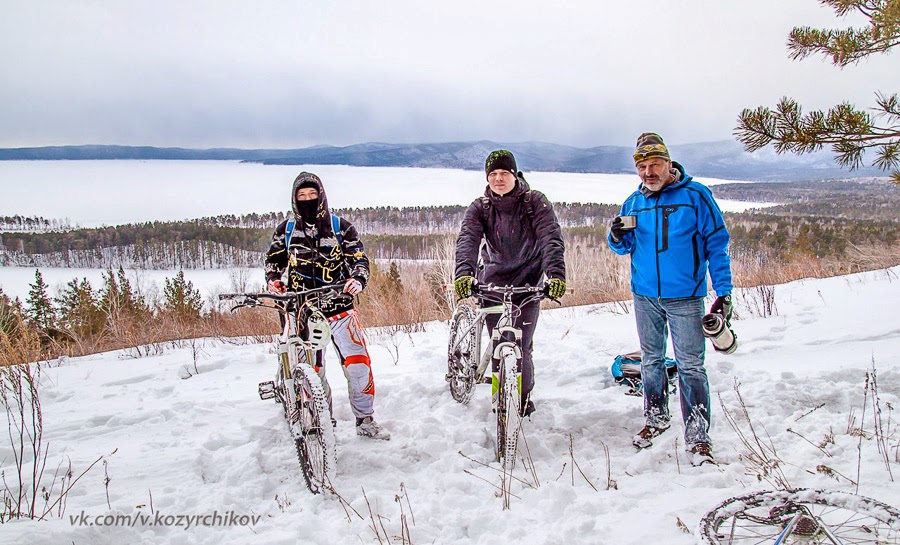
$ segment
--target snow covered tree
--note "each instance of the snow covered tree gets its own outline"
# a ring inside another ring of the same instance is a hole
[[[893,170],[892,181],[900,186],[900,96],[878,92],[874,113],[859,109],[847,102],[834,106],[826,112],[819,110],[804,114],[800,105],[793,98],[783,97],[774,110],[761,106],[755,109],[743,109],[734,133],[747,151],[756,151],[773,142],[776,153],[802,154],[819,150],[828,145],[836,154],[836,163],[853,170],[863,165],[863,154],[869,149],[875,152],[874,166],[885,171]],[[840,69],[874,54],[888,52],[900,43],[900,0],[819,0],[824,5],[832,7],[839,18],[856,11],[868,20],[867,26],[860,28],[832,29],[818,29],[807,27],[795,27],[789,35],[788,46],[791,59],[801,59],[821,53]]]
[[[44,281],[40,269],[35,269],[35,281],[30,286],[29,294],[26,300],[26,316],[29,324],[43,331],[47,331],[54,327],[56,320],[55,312],[48,294],[48,286]]]
[[[202,298],[199,290],[195,289],[192,282],[186,280],[184,276],[183,270],[179,270],[173,280],[166,278],[163,292],[164,296],[164,309],[174,314],[177,319],[185,321],[192,321],[200,318],[202,306]]]

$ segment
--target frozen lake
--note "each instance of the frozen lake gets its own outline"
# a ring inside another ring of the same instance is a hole
[[[262,213],[288,209],[292,180],[304,169],[322,177],[332,207],[467,205],[485,189],[486,181],[482,172],[465,170],[321,165],[274,166],[232,161],[159,161],[117,160],[113,161],[0,161],[0,216],[38,216],[48,219],[67,219],[70,224],[89,227],[151,221],[181,220],[228,214]],[[552,202],[576,202],[621,203],[638,185],[637,175],[525,172],[531,187],[545,193]],[[185,276],[207,296],[213,291],[227,289],[235,282],[233,270],[185,270]],[[0,267],[0,286],[7,295],[25,299],[34,277],[34,268]],[[53,294],[71,279],[86,277],[96,290],[101,284],[101,270],[45,268],[41,271]],[[129,276],[148,293],[162,289],[164,279],[173,277],[177,271],[129,271]],[[724,211],[739,211],[768,204],[719,200]],[[255,282],[262,280],[262,270],[236,273]],[[699,179],[708,186],[735,181]]]
[[[0,216],[38,216],[48,219],[68,219],[69,223],[85,228],[138,222],[182,220],[227,214],[262,213],[289,209],[290,187],[295,176],[304,169],[322,177],[331,205],[336,207],[466,205],[483,192],[486,182],[483,172],[462,170],[383,167],[354,167],[338,165],[266,165],[233,161],[160,161],[117,160],[113,161],[0,161]],[[636,175],[525,172],[529,184],[555,202],[590,202],[619,204],[636,188],[639,180]],[[765,204],[722,200],[718,202],[725,211],[740,211]],[[731,180],[698,179],[709,186],[735,181]]]

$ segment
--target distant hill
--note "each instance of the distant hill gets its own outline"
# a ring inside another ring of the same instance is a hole
[[[200,149],[119,146],[107,145],[66,146],[0,149],[0,160],[102,160],[125,159],[160,160],[234,160],[267,164],[326,164],[362,166],[481,169],[485,157],[492,149],[505,148],[513,150],[523,171],[583,172],[604,173],[633,173],[632,148],[619,146],[605,146],[581,148],[538,142],[512,143],[480,141],[414,144],[365,143],[342,147],[320,146],[296,149],[259,149],[251,150],[228,148]],[[745,152],[740,144],[733,140],[671,146],[672,157],[683,164],[691,175],[728,179],[766,181],[812,180],[861,176],[883,176],[884,172],[868,167],[851,173],[836,166],[831,153],[825,151],[801,156],[777,155],[769,148],[752,153]]]

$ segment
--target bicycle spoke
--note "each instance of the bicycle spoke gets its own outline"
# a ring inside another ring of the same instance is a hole
[[[900,544],[900,513],[894,508],[872,499],[841,492],[800,490],[789,491],[769,491],[728,499],[701,519],[698,542],[708,544],[770,544],[774,543],[816,545],[859,544]]]

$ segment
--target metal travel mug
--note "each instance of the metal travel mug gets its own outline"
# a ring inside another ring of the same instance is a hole
[[[705,315],[702,319],[702,325],[704,336],[710,339],[715,350],[726,354],[732,354],[737,348],[737,342],[735,334],[730,328],[722,314],[718,313],[711,313]]]
[[[632,230],[636,228],[637,222],[637,216],[631,215],[623,215],[617,217],[622,223],[624,229],[628,230]]]

